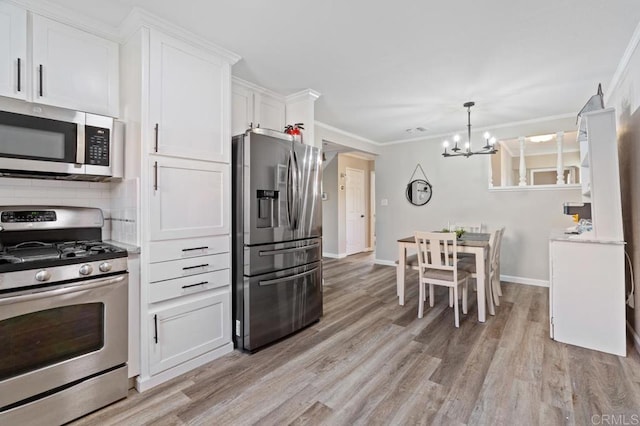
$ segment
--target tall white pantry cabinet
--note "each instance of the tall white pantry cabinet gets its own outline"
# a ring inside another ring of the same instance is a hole
[[[550,238],[550,336],[558,341],[626,357],[625,280],[624,250],[618,156],[614,109],[609,108],[585,113],[580,120],[578,139],[580,144],[582,195],[584,202],[591,202],[593,231],[573,236],[558,234]]]
[[[124,27],[127,37],[121,48],[121,111],[127,127],[126,177],[140,177],[139,235],[141,248],[141,348],[141,370],[135,386],[142,392],[233,350],[231,335],[230,250],[230,222],[231,67],[240,57],[202,40],[181,29],[139,12],[130,16]]]

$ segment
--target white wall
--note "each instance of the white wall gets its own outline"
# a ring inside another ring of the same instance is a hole
[[[339,255],[338,242],[338,205],[339,201],[338,194],[338,157],[336,154],[323,169],[323,187],[322,191],[327,194],[327,200],[322,201],[323,235],[323,251],[326,255],[335,256]]]
[[[627,312],[627,320],[632,326],[635,331],[634,335],[636,347],[640,352],[640,294],[638,290],[640,265],[640,170],[638,166],[640,162],[640,49],[637,44],[640,39],[640,25],[639,25],[629,46],[619,66],[611,88],[603,87],[605,93],[611,93],[605,98],[606,106],[615,108],[618,121],[617,125],[623,220],[624,236],[626,243],[626,250],[632,262],[636,284],[635,301],[635,310]],[[627,269],[627,289],[630,289],[630,274]]]
[[[398,144],[380,148],[380,154],[375,163],[377,212],[376,216],[376,260],[382,263],[394,262],[397,258],[397,239],[410,235],[417,230],[437,230],[451,222],[481,222],[489,227],[506,226],[501,256],[501,274],[517,278],[521,282],[548,285],[548,237],[552,228],[563,228],[573,225],[571,218],[562,213],[562,204],[566,201],[580,201],[580,189],[526,190],[488,190],[489,166],[490,159],[486,156],[475,156],[468,158],[445,158],[441,156],[442,148],[440,139]],[[503,127],[494,132],[499,139],[525,134],[551,133],[575,125],[575,118],[563,118]],[[413,170],[419,161],[433,187],[433,199],[425,206],[417,207],[409,204],[405,196],[405,189]],[[381,204],[383,199],[388,199],[388,207]]]

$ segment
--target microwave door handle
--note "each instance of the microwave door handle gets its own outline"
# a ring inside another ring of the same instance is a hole
[[[85,126],[82,124],[76,124],[77,132],[77,137],[76,160],[76,164],[80,165],[85,163],[85,149],[86,151],[85,142],[86,144],[85,135]]]

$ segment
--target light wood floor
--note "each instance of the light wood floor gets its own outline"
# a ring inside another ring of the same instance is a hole
[[[407,306],[397,305],[394,267],[373,265],[371,255],[357,255],[341,260],[325,260],[324,315],[320,322],[290,338],[253,355],[236,352],[142,394],[131,391],[128,398],[77,421],[77,425],[203,424],[208,425],[283,425],[292,424],[361,425],[461,424],[484,425],[580,425],[603,424],[600,415],[615,415],[619,419],[640,419],[640,357],[630,345],[627,359],[550,341],[548,330],[548,289],[503,283],[504,296],[496,315],[483,324],[478,323],[474,294],[470,295],[470,312],[461,318],[460,328],[456,330],[446,292],[436,292],[436,307],[426,309],[425,318],[417,319],[417,285],[409,291]],[[418,280],[413,272],[407,279]]]

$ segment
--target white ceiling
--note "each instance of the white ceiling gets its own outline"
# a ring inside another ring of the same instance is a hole
[[[606,96],[609,84],[640,17],[640,0],[483,0],[400,0],[394,1],[343,0],[55,0],[56,4],[68,7],[116,27],[135,5],[190,30],[242,56],[233,69],[233,75],[286,95],[309,87],[323,94],[316,103],[316,120],[377,142],[384,142],[415,138],[417,133],[407,133],[404,129],[422,127],[429,129],[422,136],[464,131],[466,123],[465,101],[475,101],[471,119],[474,126],[483,127],[578,112],[601,82]]]

